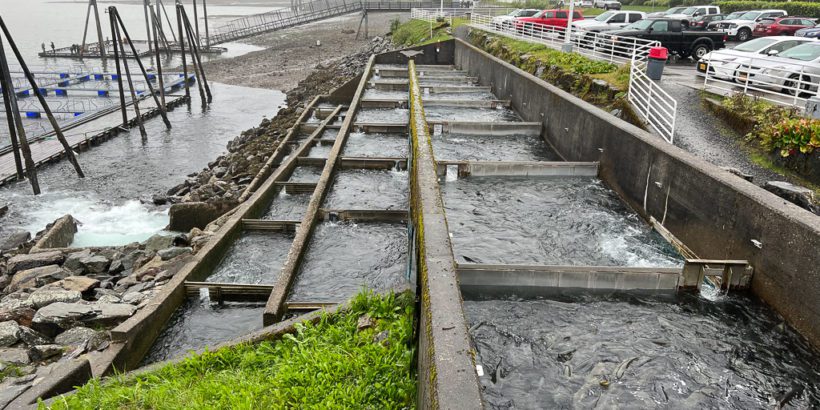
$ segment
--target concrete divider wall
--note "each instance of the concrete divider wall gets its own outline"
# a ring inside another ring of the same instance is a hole
[[[451,39],[447,41],[436,43],[389,52],[376,55],[375,60],[375,64],[397,64],[404,65],[408,63],[409,59],[405,53],[415,51],[421,51],[423,54],[413,55],[413,61],[419,65],[453,65],[454,50],[455,44]]]
[[[755,269],[752,290],[782,315],[815,346],[820,345],[820,218],[752,184],[665,142],[660,138],[627,123],[457,38],[455,44],[455,65],[480,79],[481,85],[490,85],[498,98],[508,99],[526,121],[540,121],[543,125],[543,137],[568,161],[600,161],[600,177],[631,206],[645,217],[653,216],[701,257],[711,259],[748,259]]]

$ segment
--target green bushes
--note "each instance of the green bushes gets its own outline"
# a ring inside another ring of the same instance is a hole
[[[788,157],[797,153],[798,151],[803,154],[811,154],[815,149],[820,148],[820,120],[812,120],[805,118],[794,118],[790,119],[786,119],[776,124],[768,124],[768,132],[771,136],[771,143],[774,149],[779,149],[781,157]]]
[[[766,9],[781,9],[787,11],[789,15],[795,16],[820,18],[820,2],[779,2],[757,1],[720,1],[715,3],[720,7],[722,12],[726,13],[743,10]]]
[[[165,366],[155,371],[131,377],[118,377],[102,382],[96,379],[77,390],[75,394],[56,399],[52,408],[117,409],[245,408],[250,409],[290,408],[415,408],[416,384],[414,360],[414,294],[405,293],[398,295],[378,296],[363,293],[356,297],[348,311],[333,315],[325,315],[315,324],[307,323],[298,325],[296,334],[285,334],[283,339],[223,349],[188,358],[179,363]],[[357,326],[363,315],[369,316],[368,327]]]

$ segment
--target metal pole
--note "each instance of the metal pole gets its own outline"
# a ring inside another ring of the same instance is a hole
[[[573,18],[574,10],[574,0],[569,0],[570,5],[568,17],[567,25],[565,33],[565,45],[562,51],[568,52],[572,52],[571,35]]]
[[[119,53],[118,38],[116,28],[116,21],[112,11],[112,7],[109,7],[109,17],[112,34],[113,48],[117,75],[117,79],[119,90],[119,96],[121,108],[121,112],[123,121],[123,127],[127,128],[129,126],[128,121],[126,104],[122,76]],[[124,55],[123,58],[127,58]]]
[[[100,17],[96,0],[90,0],[93,8],[95,17],[99,46],[101,57],[104,61],[106,58],[106,53],[104,37],[103,37]]]
[[[182,21],[180,13],[180,9],[182,6],[180,0],[177,0],[176,9],[176,16],[179,33],[179,38],[178,43],[180,44],[182,59],[182,63],[184,76],[184,80],[185,94],[190,104],[190,95],[189,84],[188,71],[186,59],[185,46],[185,36],[183,32],[183,28]]]
[[[152,50],[151,37],[151,31],[150,29],[149,18],[150,0],[144,0],[143,9],[144,7],[145,23],[148,42],[147,40],[149,52]],[[139,55],[135,52],[135,57],[139,60]],[[122,50],[124,57],[125,55],[124,49]],[[130,42],[131,40],[129,37],[128,39]],[[126,32],[126,38],[128,35]]]
[[[162,65],[160,56],[158,36],[159,24],[162,22],[158,19],[156,14],[152,12],[152,17],[154,24],[154,33],[153,31],[154,39],[154,46],[158,81],[161,105],[162,109],[166,109],[165,90],[163,75],[162,70]]]
[[[0,19],[0,26],[25,75],[37,98],[48,118],[57,137],[64,149],[66,156],[71,163],[80,178],[84,178],[84,174],[77,160],[71,147],[65,138],[60,127],[52,113],[36,82],[13,39],[10,34],[1,16]]]
[[[36,166],[32,158],[25,132],[20,116],[13,84],[11,79],[2,41],[0,39],[0,68],[2,68],[2,77],[0,77],[2,84],[4,99],[9,92],[9,98],[6,99],[6,108],[11,135],[15,135],[13,131],[15,127],[20,140],[20,150],[24,158],[26,167],[25,170],[35,195],[40,193],[39,183],[36,171]],[[18,178],[22,176],[22,165],[17,165]],[[19,153],[15,152],[15,160],[18,162]],[[11,109],[11,115],[8,114]]]
[[[159,109],[163,121],[168,129],[172,128],[169,120],[168,120],[166,111],[164,107],[160,102],[152,85],[148,77],[148,75],[140,58],[137,56],[136,61],[144,78],[150,93]],[[136,54],[136,49],[119,14],[115,7],[114,11],[116,19],[119,23],[119,27],[128,39],[129,46],[134,54]],[[126,72],[129,76],[129,82],[131,81],[130,74],[128,74],[128,68],[127,61],[124,60],[124,65],[126,69]],[[150,45],[150,38],[149,43]]]
[[[89,1],[86,17],[84,29],[82,42],[79,55],[83,58],[84,51],[86,46],[86,42],[89,22],[90,17],[91,13],[91,1]]]
[[[16,96],[13,83],[11,79],[5,58],[5,54],[2,48],[2,40],[0,40],[0,70],[1,75],[0,79],[2,91],[9,131],[9,135],[11,142],[15,163],[18,180],[24,178],[24,172],[21,159],[16,130],[17,122],[21,120],[19,117],[19,110],[17,106]]]
[[[202,0],[203,2],[203,10],[204,18],[205,30],[206,50],[210,48],[209,27],[208,21],[207,6],[207,0]]]
[[[139,128],[141,136],[143,141],[147,140],[147,134],[143,124],[138,101],[127,60],[124,47],[122,43],[122,34],[119,25],[116,24],[116,8],[111,6],[109,13],[112,13],[113,18],[112,25],[116,32],[116,41],[120,48],[120,50],[123,55],[123,66],[128,83],[129,89],[136,115],[135,119]]]

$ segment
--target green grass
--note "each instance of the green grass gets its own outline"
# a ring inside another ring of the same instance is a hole
[[[448,21],[430,23],[420,20],[410,20],[399,25],[396,29],[392,31],[392,40],[395,45],[408,47],[428,44],[448,40],[452,38],[451,31],[457,27],[469,23],[469,18],[453,18],[451,27]]]
[[[170,409],[193,408],[225,409],[310,408],[415,408],[416,390],[414,328],[414,297],[411,293],[383,296],[362,293],[353,300],[349,311],[334,315],[324,315],[317,324],[300,324],[295,335],[287,334],[282,339],[204,353],[140,376],[117,376],[101,382],[97,378],[77,390],[76,394],[57,399],[51,408],[58,409]],[[357,321],[366,313],[377,322],[372,328],[357,330]],[[388,332],[386,340],[377,343],[373,338],[382,331]]]
[[[494,41],[498,42],[498,46],[506,48],[513,54],[520,55],[528,54],[533,60],[540,60],[549,65],[557,66],[565,70],[578,74],[599,74],[614,73],[619,69],[617,65],[602,61],[594,60],[588,58],[578,53],[567,53],[553,49],[542,44],[521,40],[517,40],[502,36],[496,36],[491,33],[486,33],[494,37]]]

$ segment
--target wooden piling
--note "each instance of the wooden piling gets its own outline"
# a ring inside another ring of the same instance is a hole
[[[210,49],[209,28],[208,20],[207,5],[207,0],[202,0],[203,4],[203,11],[204,17],[205,31],[206,49]]]
[[[140,58],[136,57],[137,64],[141,71],[145,80],[150,93],[159,109],[163,121],[168,129],[172,128],[170,121],[168,119],[166,111],[163,104],[160,103],[153,86],[150,81],[148,75]],[[119,27],[125,35],[128,40],[128,43],[134,55],[137,55],[137,51],[117,10],[114,7],[114,15],[119,25]],[[125,65],[127,72],[127,61]],[[129,75],[129,81],[131,81],[130,74]]]
[[[200,80],[202,80],[198,82],[201,83],[204,88],[207,95],[207,101],[208,103],[212,102],[212,96],[202,64],[200,54],[199,52],[200,48],[198,43],[194,40],[190,40],[191,45],[194,57],[196,60],[196,64],[199,71]],[[183,19],[188,31],[189,37],[193,37],[193,32],[191,28],[190,22],[183,8],[182,15]]]
[[[102,28],[97,2],[96,0],[90,0],[94,13],[95,17],[96,27],[98,38],[99,48],[101,57],[104,61],[106,58],[106,51],[104,38],[102,32]]]
[[[0,16],[0,26],[25,75],[37,98],[47,116],[50,123],[57,137],[64,149],[67,157],[72,164],[79,177],[84,179],[84,174],[71,148],[61,130],[61,129],[40,90],[36,82],[20,52],[16,44],[11,36],[3,19]]]
[[[92,6],[91,7],[91,2],[90,0],[87,9],[83,35],[80,51],[80,57],[82,58],[84,54],[84,51],[86,47],[86,43],[89,21],[90,23],[90,18]]]
[[[141,114],[140,112],[138,99],[134,87],[127,60],[125,56],[125,49],[122,43],[123,43],[122,34],[116,18],[116,7],[110,7],[109,12],[112,28],[114,31],[115,38],[114,40],[116,45],[124,57],[122,62],[126,77],[129,87],[130,93],[133,103],[136,116],[136,121],[140,131],[141,137],[143,141],[147,140],[147,133],[144,127]]]
[[[185,46],[185,36],[183,30],[183,26],[180,12],[180,8],[183,6],[178,2],[175,9],[179,34],[179,38],[178,42],[180,45],[181,50],[183,71],[184,79],[185,95],[188,100],[189,105],[190,103],[190,95],[188,75],[188,71],[186,59]]]
[[[160,99],[162,108],[167,110],[165,98],[165,90],[159,46],[159,42],[158,38],[161,25],[161,21],[157,17],[156,13],[152,12],[153,29],[155,56],[157,71]],[[166,42],[166,50],[168,46]]]
[[[0,40],[0,79],[6,114],[9,130],[9,134],[12,146],[18,180],[24,178],[24,173],[17,136],[17,124],[22,124],[17,104],[15,91],[3,49],[2,40]],[[24,131],[21,135],[21,138],[25,138]]]

